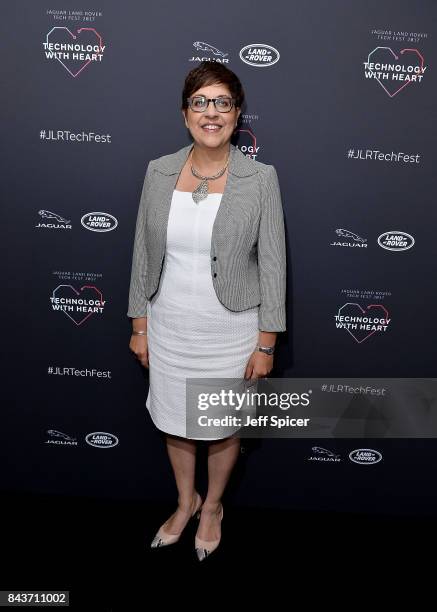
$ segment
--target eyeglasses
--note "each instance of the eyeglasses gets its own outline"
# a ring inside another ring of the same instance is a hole
[[[212,99],[205,98],[206,96],[200,95],[186,98],[190,108],[195,112],[204,112],[208,107],[211,101],[214,103],[215,109],[222,113],[225,113],[230,111],[234,105],[235,101],[233,98],[226,96],[220,96],[216,98]]]

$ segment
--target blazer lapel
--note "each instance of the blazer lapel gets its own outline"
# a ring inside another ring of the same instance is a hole
[[[184,147],[175,153],[161,157],[156,162],[155,169],[162,175],[157,182],[156,193],[156,208],[155,227],[159,235],[159,241],[161,245],[161,260],[164,256],[166,244],[168,219],[174,190],[181,171],[191,151],[193,143]],[[249,176],[258,172],[252,159],[247,157],[235,146],[230,143],[230,155],[227,179],[224,190],[214,222],[212,232],[212,252],[220,251],[220,246],[226,239],[226,224],[231,204],[232,193],[237,192],[239,177]]]

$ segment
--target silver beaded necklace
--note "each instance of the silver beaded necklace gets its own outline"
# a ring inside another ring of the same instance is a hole
[[[229,162],[229,154],[227,160],[227,161],[223,169],[214,175],[210,176],[204,176],[197,172],[191,163],[191,171],[193,175],[197,178],[201,179],[201,182],[192,193],[192,197],[193,201],[197,204],[201,201],[207,198],[208,192],[208,180],[214,180],[222,176],[226,170]]]

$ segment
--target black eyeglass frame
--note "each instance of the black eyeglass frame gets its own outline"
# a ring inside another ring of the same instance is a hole
[[[187,102],[190,109],[194,112],[205,112],[209,106],[209,103],[212,101],[216,110],[221,113],[225,113],[230,112],[235,105],[236,99],[229,96],[218,96],[217,98],[213,98],[209,99],[202,95],[195,95],[197,96],[188,97]],[[191,105],[192,101],[196,98],[203,98],[207,103],[206,107],[202,110],[195,110]],[[217,108],[216,101],[220,99],[226,99],[231,101],[231,106],[228,110],[224,111]]]

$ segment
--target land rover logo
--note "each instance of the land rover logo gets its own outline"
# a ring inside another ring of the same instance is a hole
[[[382,234],[378,237],[378,244],[383,248],[387,250],[396,251],[403,251],[409,249],[414,245],[415,241],[413,237],[409,234],[401,231],[390,231]]]
[[[118,445],[118,439],[115,435],[105,432],[94,432],[88,434],[85,439],[88,444],[96,448],[111,448]]]
[[[382,454],[376,450],[370,449],[357,449],[350,452],[349,455],[350,460],[357,464],[366,465],[370,465],[378,463],[382,460]]]
[[[82,216],[81,220],[81,224],[87,229],[91,231],[100,232],[106,232],[111,231],[117,227],[118,223],[117,219],[113,216],[107,213],[101,212],[91,212]]]
[[[274,47],[260,43],[256,43],[245,46],[241,49],[239,55],[242,61],[249,65],[259,67],[268,67],[278,62],[280,55],[278,51]]]

